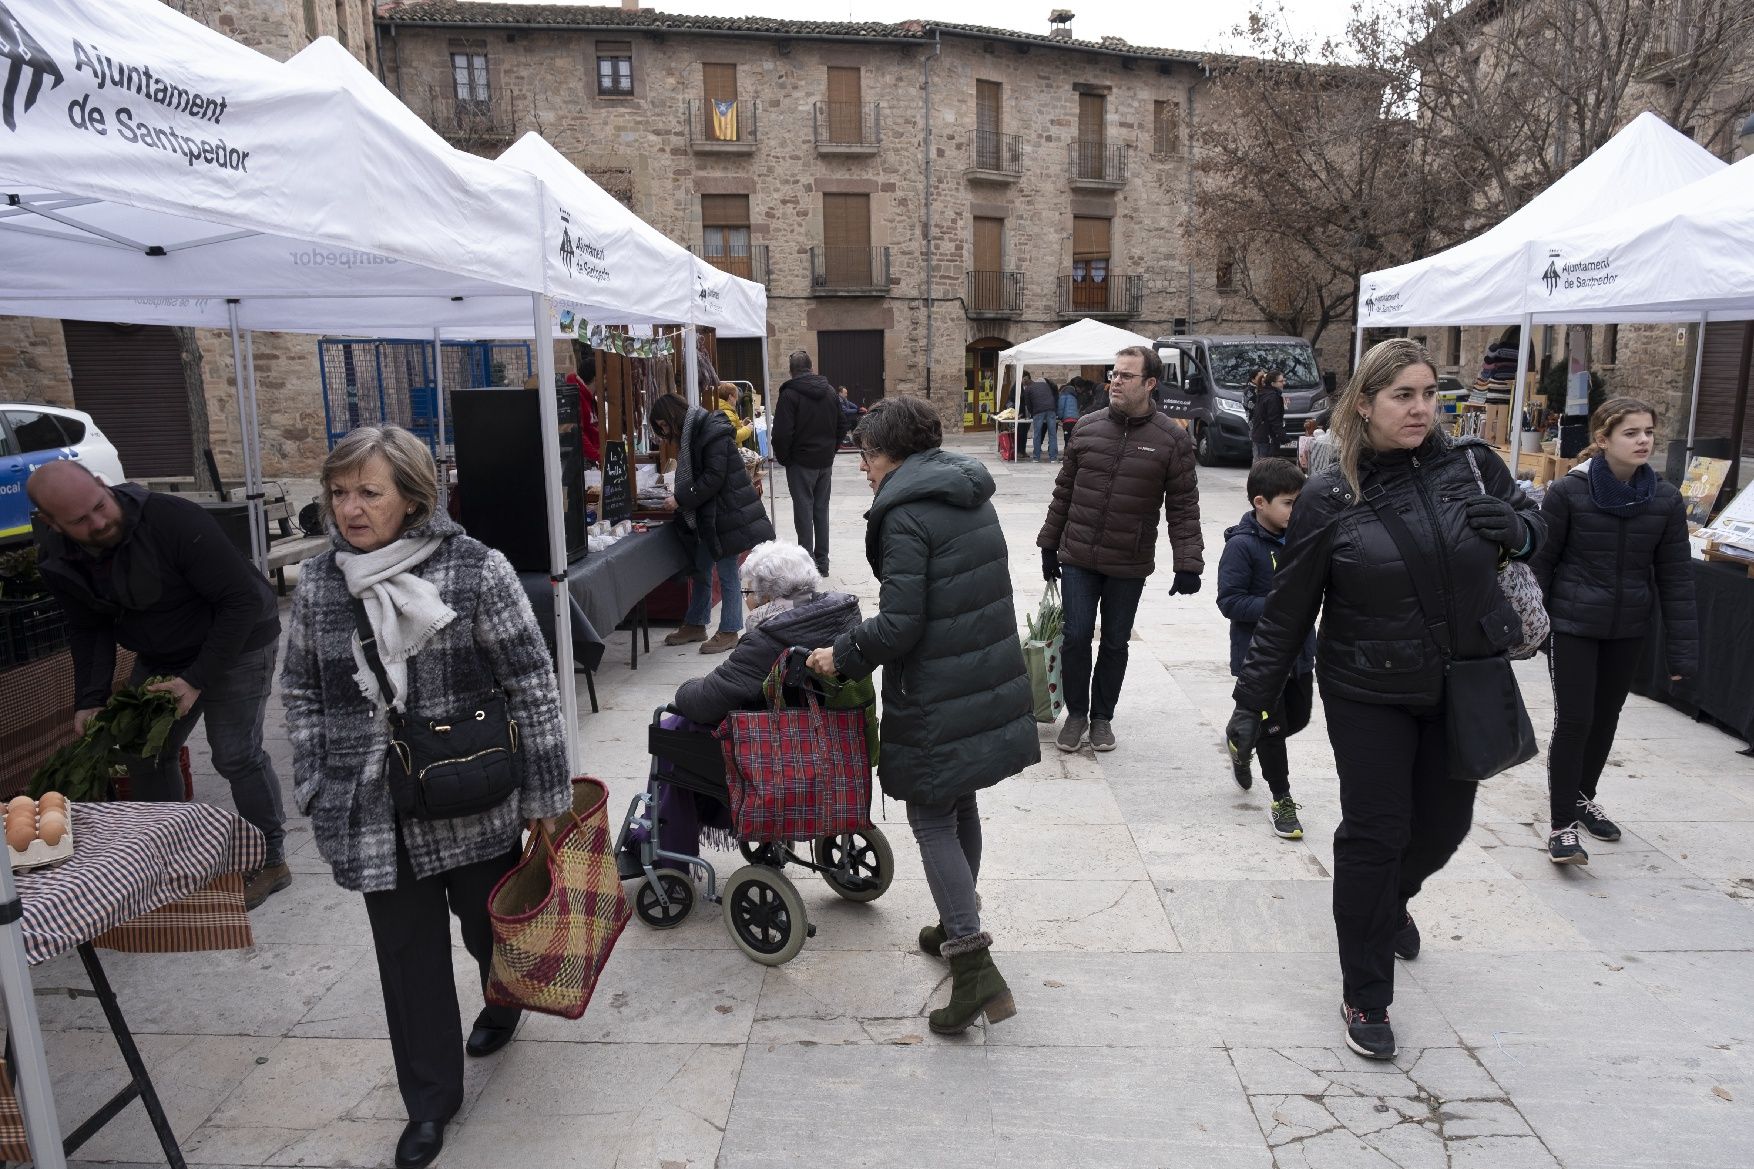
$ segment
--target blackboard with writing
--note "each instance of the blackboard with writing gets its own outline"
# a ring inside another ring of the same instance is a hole
[[[601,518],[612,524],[631,518],[634,499],[629,448],[625,440],[606,440],[603,444]]]

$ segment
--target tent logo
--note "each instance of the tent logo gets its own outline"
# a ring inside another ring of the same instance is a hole
[[[31,75],[24,93],[22,110],[28,113],[42,93],[44,80],[52,78],[51,90],[63,84],[64,76],[54,61],[4,4],[0,2],[0,59],[7,62],[3,83],[0,83],[0,119],[9,130],[16,131],[17,97],[26,72]]]
[[[1547,290],[1549,296],[1553,295],[1560,283],[1561,278],[1556,261],[1551,259],[1541,278]]]

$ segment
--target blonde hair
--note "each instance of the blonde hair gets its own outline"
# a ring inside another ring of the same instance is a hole
[[[1336,462],[1354,495],[1360,492],[1358,468],[1361,456],[1368,443],[1368,426],[1360,409],[1372,403],[1379,392],[1387,387],[1408,367],[1422,364],[1436,371],[1428,350],[1420,343],[1408,338],[1395,338],[1374,344],[1365,354],[1332,411],[1330,434],[1336,457]]]
[[[1604,440],[1628,417],[1641,413],[1649,415],[1654,426],[1657,420],[1657,412],[1654,406],[1645,400],[1629,396],[1617,396],[1606,401],[1592,413],[1589,425],[1591,443],[1579,455],[1579,459],[1592,457],[1602,450]]]
[[[318,498],[320,512],[325,526],[334,522],[328,490],[335,476],[356,471],[377,455],[382,455],[390,467],[396,488],[413,507],[404,524],[404,530],[419,527],[431,519],[436,509],[438,494],[437,471],[431,453],[421,440],[405,429],[394,426],[362,426],[351,431],[338,442],[324,461],[320,475],[322,488]]]

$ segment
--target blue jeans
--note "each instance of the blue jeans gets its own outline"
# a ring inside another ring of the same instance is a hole
[[[1047,436],[1050,459],[1058,459],[1058,423],[1052,411],[1033,414],[1031,428],[1034,446],[1034,459],[1040,461],[1043,433]]]
[[[1068,564],[1062,564],[1061,591],[1064,618],[1062,678],[1068,715],[1106,721],[1113,718],[1128,660],[1128,643],[1146,579],[1109,576]],[[1103,632],[1093,671],[1092,646],[1099,607]]]
[[[740,632],[743,627],[743,609],[739,575],[739,562],[735,555],[714,561],[705,540],[700,540],[696,547],[695,568],[690,577],[690,595],[684,619],[685,624],[705,627],[710,618],[712,607],[711,575],[716,568],[721,590],[720,632]]]
[[[907,802],[906,815],[921,853],[923,866],[947,939],[965,938],[980,932],[976,885],[981,861],[982,837],[976,794],[971,792],[941,806]]]

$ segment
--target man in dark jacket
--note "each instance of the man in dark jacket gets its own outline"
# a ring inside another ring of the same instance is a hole
[[[130,685],[164,675],[152,688],[176,696],[178,717],[160,754],[130,767],[132,797],[137,800],[182,800],[185,790],[178,762],[180,749],[203,714],[214,767],[230,783],[237,812],[262,832],[267,842],[266,865],[248,878],[245,897],[252,907],[291,882],[284,856],[284,815],[279,781],[262,744],[264,711],[272,682],[279,630],[277,602],[269,585],[198,504],[129,484],[108,488],[77,463],[63,460],[40,467],[28,482],[28,494],[50,529],[40,538],[40,570],[46,585],[61,603],[68,619],[75,673],[76,735],[109,700],[118,645],[137,654]]]
[[[781,385],[773,423],[772,439],[775,458],[785,467],[797,542],[811,553],[822,576],[829,573],[829,505],[832,482],[832,470],[842,426],[841,403],[830,381],[813,371],[810,354],[800,349],[789,356],[790,378]]]
[[[1082,416],[1074,428],[1038,541],[1046,579],[1062,579],[1064,619],[1062,674],[1068,718],[1057,739],[1061,751],[1076,751],[1088,729],[1092,748],[1107,752],[1116,746],[1111,723],[1125,673],[1130,635],[1144,583],[1155,569],[1156,523],[1160,510],[1166,517],[1175,573],[1170,595],[1197,593],[1203,568],[1195,449],[1187,431],[1154,408],[1151,396],[1161,374],[1161,360],[1148,347],[1132,346],[1117,353],[1109,387],[1109,409]],[[1090,649],[1100,607],[1104,635],[1093,671]]]
[[[1053,417],[1057,402],[1057,391],[1044,377],[1025,381],[1023,388],[1023,414],[1031,419],[1035,461],[1041,462],[1043,439],[1045,433],[1051,460],[1058,460],[1058,428]]]

